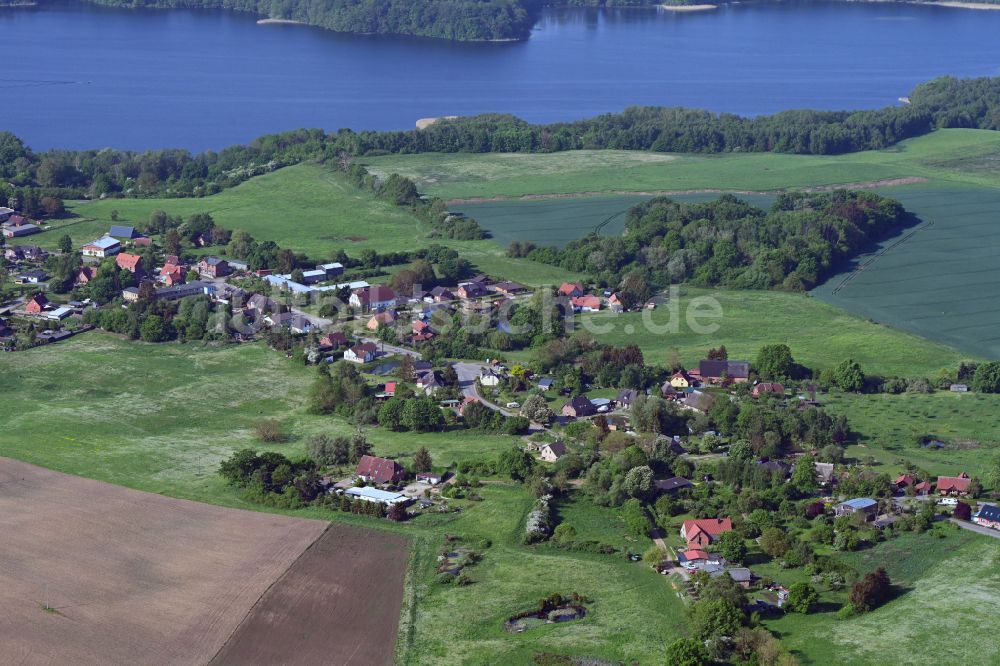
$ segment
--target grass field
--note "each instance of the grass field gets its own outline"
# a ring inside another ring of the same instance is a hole
[[[645,192],[711,189],[768,191],[792,188],[849,184],[910,177],[966,182],[987,186],[1000,186],[1000,174],[996,167],[1000,146],[1000,133],[982,130],[943,130],[881,150],[833,156],[809,156],[765,153],[708,155],[683,155],[620,151],[577,151],[538,155],[512,154],[419,154],[367,158],[363,161],[378,173],[399,173],[413,179],[424,192],[448,199],[488,198],[546,194]]]
[[[305,253],[315,261],[326,260],[341,249],[356,258],[364,248],[387,252],[411,250],[437,243],[454,247],[482,271],[530,285],[551,284],[576,277],[572,273],[553,267],[505,257],[502,248],[492,241],[455,241],[431,238],[431,228],[404,209],[391,205],[355,188],[329,169],[315,164],[300,164],[255,178],[213,196],[199,199],[122,199],[68,203],[68,208],[76,217],[53,223],[50,231],[16,240],[18,244],[34,244],[53,249],[64,234],[69,234],[75,245],[79,246],[106,233],[112,224],[142,225],[155,210],[162,210],[171,215],[186,217],[196,213],[210,213],[219,225],[229,229],[243,229],[259,240],[273,240],[283,247]],[[112,211],[118,212],[118,222],[111,220]]]
[[[956,475],[963,471],[980,478],[993,460],[1000,446],[1000,396],[974,393],[960,394],[945,391],[932,394],[868,395],[833,393],[822,398],[830,411],[847,415],[860,443],[849,448],[849,456],[861,459],[871,456],[886,470],[896,474],[903,469],[902,460],[909,461],[933,475],[944,474]],[[925,437],[938,439],[949,445],[942,449],[919,446],[918,439]]]
[[[862,574],[880,566],[886,569],[899,594],[894,600],[868,614],[839,622],[833,615],[845,594],[823,593],[822,601],[832,602],[826,611],[808,615],[790,614],[766,623],[799,658],[805,666],[820,666],[834,663],[849,666],[868,666],[891,663],[916,666],[931,663],[960,663],[981,666],[996,664],[1000,658],[1000,645],[993,632],[976,630],[985,623],[990,625],[1000,608],[1000,575],[996,566],[1000,552],[1000,541],[943,525],[926,535],[907,534],[869,549],[843,557]]]
[[[313,372],[257,344],[209,349],[192,345],[152,345],[126,342],[105,334],[87,333],[60,344],[0,357],[0,389],[5,397],[0,442],[0,454],[59,470],[166,495],[261,511],[272,510],[243,500],[215,474],[220,460],[242,447],[271,448],[298,456],[311,432],[348,433],[354,428],[339,418],[308,415],[303,404]],[[522,546],[524,519],[532,501],[522,485],[494,481],[482,488],[483,502],[454,501],[462,512],[424,515],[402,525],[313,508],[285,513],[395,531],[411,537],[412,549],[402,632],[397,650],[401,663],[438,664],[445,653],[452,663],[525,663],[536,650],[587,655],[646,664],[662,663],[664,646],[685,631],[681,604],[661,576],[622,557],[600,556]],[[377,454],[400,456],[404,463],[421,444],[429,448],[438,467],[463,459],[490,459],[517,442],[517,438],[462,431],[424,435],[386,432],[374,427],[367,434]],[[553,592],[579,592],[595,599],[592,614],[578,623],[539,628],[517,636],[504,633],[503,620]],[[436,556],[446,532],[492,541],[481,563],[472,568],[473,585],[463,587],[435,584]],[[250,423],[261,416],[280,419],[291,439],[286,443],[262,447],[251,434]],[[581,527],[614,513],[578,499],[575,510]]]
[[[810,367],[819,368],[831,367],[848,358],[854,358],[870,373],[907,376],[934,376],[943,367],[956,369],[959,362],[969,356],[942,345],[878,324],[864,320],[809,296],[780,292],[718,290],[683,288],[675,316],[665,304],[652,311],[618,314],[609,312],[580,315],[578,328],[592,332],[599,341],[615,345],[638,344],[649,363],[665,364],[675,349],[682,362],[691,367],[704,357],[709,349],[724,344],[732,358],[743,358],[753,361],[761,345],[783,342],[789,345],[796,360]],[[721,307],[722,317],[718,319],[698,319],[703,324],[718,324],[718,330],[710,334],[695,333],[688,324],[688,313],[698,311],[696,299],[713,297]],[[662,329],[671,321],[679,321],[676,332],[658,330],[643,323],[646,319]]]

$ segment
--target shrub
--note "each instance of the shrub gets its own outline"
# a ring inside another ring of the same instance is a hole
[[[285,439],[280,422],[274,419],[261,419],[253,422],[253,428],[257,437],[263,442],[274,443],[281,442]]]

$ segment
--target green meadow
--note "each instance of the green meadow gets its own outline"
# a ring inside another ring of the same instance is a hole
[[[945,523],[922,535],[908,533],[865,550],[839,556],[861,573],[884,567],[895,587],[897,597],[872,612],[844,620],[835,618],[835,612],[846,599],[844,592],[822,592],[820,610],[807,615],[791,613],[765,623],[800,660],[804,666],[823,666],[830,664],[849,666],[872,666],[892,663],[913,666],[934,663],[960,663],[975,666],[989,666],[1000,662],[1000,640],[990,631],[978,631],[979,627],[990,626],[1000,607],[1000,575],[997,564],[1000,553],[1000,541],[961,530]]]
[[[868,395],[833,393],[821,398],[831,412],[847,414],[857,442],[847,450],[850,457],[861,460],[873,458],[878,466],[891,473],[899,473],[907,461],[934,475],[956,475],[963,471],[981,478],[1000,451],[1000,395],[939,391],[932,394]],[[940,449],[921,445],[926,438],[945,442],[945,447]]]
[[[47,232],[17,240],[21,244],[37,244],[51,249],[56,247],[61,236],[68,233],[77,247],[106,233],[112,224],[141,226],[157,209],[182,218],[198,213],[210,213],[219,225],[231,229],[243,229],[259,240],[273,240],[283,247],[305,253],[315,261],[326,260],[340,249],[355,257],[367,248],[382,252],[407,251],[437,243],[456,248],[482,271],[530,285],[550,284],[574,278],[574,274],[555,267],[506,258],[502,248],[492,241],[456,241],[434,238],[431,229],[405,209],[394,206],[352,186],[331,170],[317,164],[300,164],[257,177],[211,197],[178,199],[122,199],[70,202],[66,205],[74,217],[54,222]],[[117,211],[117,222],[111,219]]]
[[[775,191],[793,188],[854,184],[901,178],[924,178],[942,182],[963,182],[986,186],[1000,186],[1000,175],[996,168],[1000,147],[1000,134],[988,130],[942,130],[881,150],[831,156],[811,156],[768,153],[701,155],[616,151],[573,151],[550,154],[435,154],[399,155],[365,158],[363,162],[378,173],[399,173],[413,179],[424,192],[448,199],[511,198],[532,195],[682,191],[696,190]]]
[[[577,329],[590,332],[601,342],[618,345],[638,344],[650,363],[665,364],[675,352],[681,362],[692,368],[711,348],[725,345],[731,358],[754,360],[761,346],[781,342],[789,345],[796,360],[809,367],[820,369],[833,366],[848,358],[856,359],[868,373],[911,377],[934,376],[943,368],[957,369],[958,363],[973,356],[893,328],[862,319],[807,295],[783,292],[703,289],[683,287],[674,311],[668,303],[644,312],[616,314],[609,311],[580,315],[577,319]],[[718,326],[713,333],[699,333],[694,325]],[[719,305],[719,318],[703,316],[716,312],[709,298]]]

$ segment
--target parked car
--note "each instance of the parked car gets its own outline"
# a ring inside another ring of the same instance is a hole
[[[959,499],[951,497],[946,497],[939,500],[937,504],[941,506],[957,506]]]

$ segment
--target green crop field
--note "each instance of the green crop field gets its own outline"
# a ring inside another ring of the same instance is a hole
[[[245,501],[215,474],[220,460],[243,447],[279,450],[293,457],[302,454],[306,438],[313,433],[348,434],[354,428],[340,418],[310,415],[303,405],[314,372],[261,345],[212,347],[172,344],[154,345],[124,341],[106,334],[88,333],[58,344],[0,356],[0,391],[4,396],[0,454],[58,470],[165,495],[254,510],[278,511],[304,517],[348,521],[367,527],[396,530],[412,538],[413,555],[407,586],[408,603],[398,647],[402,662],[417,664],[439,664],[446,653],[453,663],[527,663],[536,650],[585,655],[644,664],[662,664],[664,646],[685,632],[682,604],[663,577],[623,557],[589,555],[521,545],[524,521],[532,501],[523,485],[493,480],[480,490],[483,502],[455,501],[462,512],[421,516],[403,525],[314,508],[292,511],[269,508]],[[388,432],[373,427],[366,433],[378,454],[397,456],[407,464],[419,445],[429,448],[438,467],[469,459],[492,459],[519,439],[462,430],[424,435]],[[503,621],[553,592],[577,592],[593,599],[592,612],[582,621],[510,635],[503,630]],[[446,533],[491,541],[481,563],[470,569],[472,584],[464,587],[436,584],[436,558]],[[286,443],[261,446],[252,435],[251,422],[263,417],[279,419],[289,437]],[[582,496],[571,503],[576,516],[610,515],[615,511],[590,505]]]
[[[448,199],[511,198],[527,195],[679,191],[710,189],[768,191],[805,187],[850,184],[901,178],[924,178],[942,181],[960,181],[989,186],[1000,186],[1000,174],[996,167],[1000,149],[1000,133],[981,130],[943,130],[881,150],[833,156],[808,156],[765,153],[708,155],[683,155],[622,151],[575,151],[551,154],[436,154],[402,155],[366,158],[362,161],[378,173],[399,173],[413,179],[424,192]]]
[[[1000,396],[974,393],[958,394],[940,390],[934,394],[864,395],[833,393],[822,398],[831,412],[847,415],[859,443],[849,448],[849,456],[859,459],[874,458],[880,467],[891,473],[902,471],[904,460],[912,463],[934,475],[943,474],[956,475],[963,471],[981,478],[1000,450]],[[925,437],[945,442],[946,447],[939,449],[920,445]]]
[[[896,598],[872,612],[845,620],[835,619],[835,610],[845,599],[845,593],[822,593],[821,602],[827,602],[820,611],[807,615],[792,613],[766,623],[806,666],[833,664],[848,666],[871,666],[891,663],[915,666],[932,663],[959,663],[980,666],[988,666],[1000,662],[1000,643],[992,632],[979,632],[975,628],[990,623],[1000,609],[1000,575],[996,566],[1000,553],[1000,541],[961,530],[950,525],[938,525],[931,534],[919,535],[909,533],[866,550],[840,556],[862,574],[880,567],[885,568],[897,590]]]
[[[1000,358],[1000,311],[995,298],[1000,281],[995,249],[1000,239],[1000,189],[969,186],[935,187],[923,185],[891,189],[880,193],[896,198],[923,220],[916,230],[882,244],[876,251],[860,257],[842,273],[813,291],[817,297],[853,312],[984,357]]]
[[[806,295],[781,292],[722,290],[683,288],[675,305],[665,304],[652,311],[618,314],[607,312],[580,315],[578,329],[592,332],[600,342],[617,345],[638,344],[650,363],[665,364],[675,350],[681,362],[691,367],[704,357],[708,349],[724,344],[732,358],[754,359],[761,346],[781,342],[789,345],[796,360],[812,368],[831,367],[848,358],[854,358],[870,373],[907,376],[935,376],[941,368],[957,369],[958,362],[971,356],[892,328],[861,319]],[[721,308],[722,317],[689,319],[689,315],[710,311],[704,298],[713,298]],[[714,333],[698,333],[688,322],[719,325]],[[668,327],[671,322],[677,322],[676,330]]]

